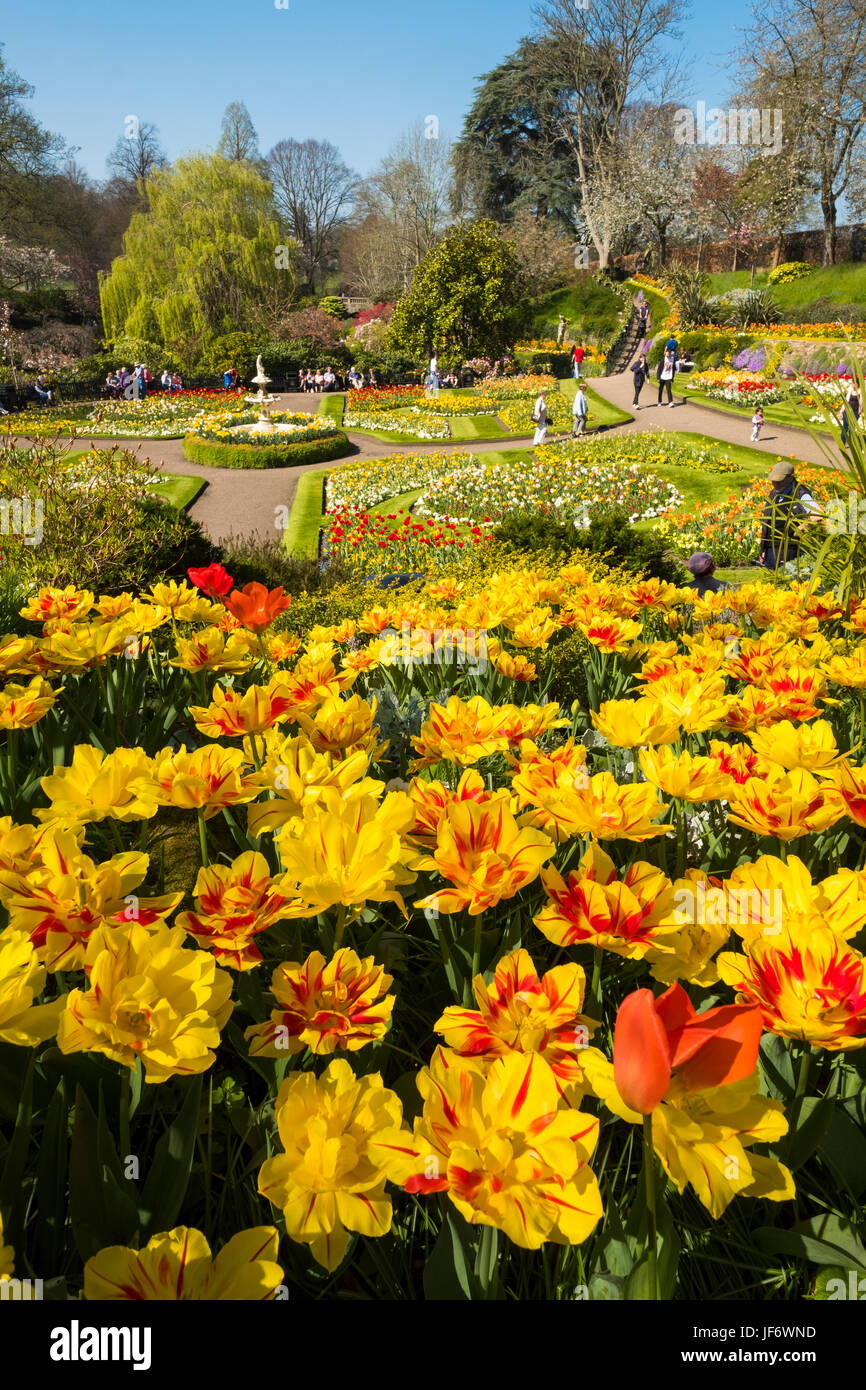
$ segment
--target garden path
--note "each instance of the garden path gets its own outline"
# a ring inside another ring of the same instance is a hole
[[[197,476],[208,484],[189,510],[216,544],[233,536],[273,537],[279,509],[291,506],[300,473],[326,466],[314,463],[289,469],[234,470],[197,465],[184,458],[181,439],[152,441],[121,439],[92,441],[101,446],[113,443],[140,453],[161,472]],[[680,400],[672,411],[648,403],[656,398],[652,382],[642,393],[647,406],[631,420],[613,427],[618,432],[698,432],[729,443],[749,443],[751,430],[747,419]],[[381,442],[363,435],[348,433],[355,457],[376,458],[392,454],[443,451],[499,452],[510,447],[508,438],[473,441],[422,441],[402,444]],[[805,432],[769,423],[757,448],[767,453],[769,459],[793,457],[819,464],[827,464],[818,445]],[[633,390],[631,372],[607,378],[592,378],[591,385],[603,398],[631,413]],[[316,411],[320,395],[292,393],[278,397],[276,409]],[[527,439],[514,440],[514,447],[527,448]]]

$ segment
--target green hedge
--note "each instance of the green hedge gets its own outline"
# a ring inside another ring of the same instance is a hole
[[[351,446],[345,434],[338,431],[333,435],[314,441],[274,445],[231,445],[199,440],[187,435],[183,441],[184,456],[190,461],[206,466],[249,469],[291,467],[325,462],[344,457],[351,452]]]

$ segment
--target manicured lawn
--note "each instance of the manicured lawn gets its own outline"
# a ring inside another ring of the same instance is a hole
[[[630,414],[609,402],[602,397],[589,386],[585,386],[586,393],[589,405],[589,430],[602,426],[610,426],[626,422],[632,419]],[[577,384],[573,379],[561,381],[558,386],[562,394],[572,403],[577,390]]]
[[[183,510],[192,504],[207,485],[206,481],[198,476],[177,474],[166,477],[165,481],[154,484],[150,490],[161,497],[177,510]]]
[[[318,408],[318,414],[324,416],[332,418],[341,426],[345,407],[345,396],[341,394],[330,394],[323,397]]]
[[[450,422],[452,438],[456,440],[470,440],[506,437],[511,433],[496,417],[490,416],[454,417]]]
[[[318,551],[319,533],[323,522],[324,496],[324,486],[330,470],[322,469],[302,473],[298,479],[288,523],[283,536],[283,545],[289,553],[304,556],[315,556]]]

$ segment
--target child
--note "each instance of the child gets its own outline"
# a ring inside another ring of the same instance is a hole
[[[753,429],[751,437],[752,442],[757,442],[760,438],[761,430],[764,423],[764,414],[762,408],[758,406],[752,420]]]

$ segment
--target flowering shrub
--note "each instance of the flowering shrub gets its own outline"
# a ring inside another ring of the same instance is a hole
[[[292,626],[292,598],[253,582],[240,591],[218,563],[139,593],[40,588],[24,607],[27,635],[0,635],[0,1026],[4,1087],[0,1124],[7,1170],[0,1213],[0,1282],[39,1269],[85,1300],[422,1299],[600,1299],[614,1291],[645,1299],[805,1298],[815,1292],[819,1263],[861,1246],[860,1175],[849,1159],[865,1141],[859,1056],[866,1042],[863,707],[866,606],[803,586],[752,585],[717,597],[577,565],[516,568],[512,563],[434,579],[408,593],[373,589],[333,626]]]
[[[771,271],[768,277],[768,282],[773,285],[789,283],[811,276],[814,271],[814,265],[802,262],[787,262],[781,264]]]

